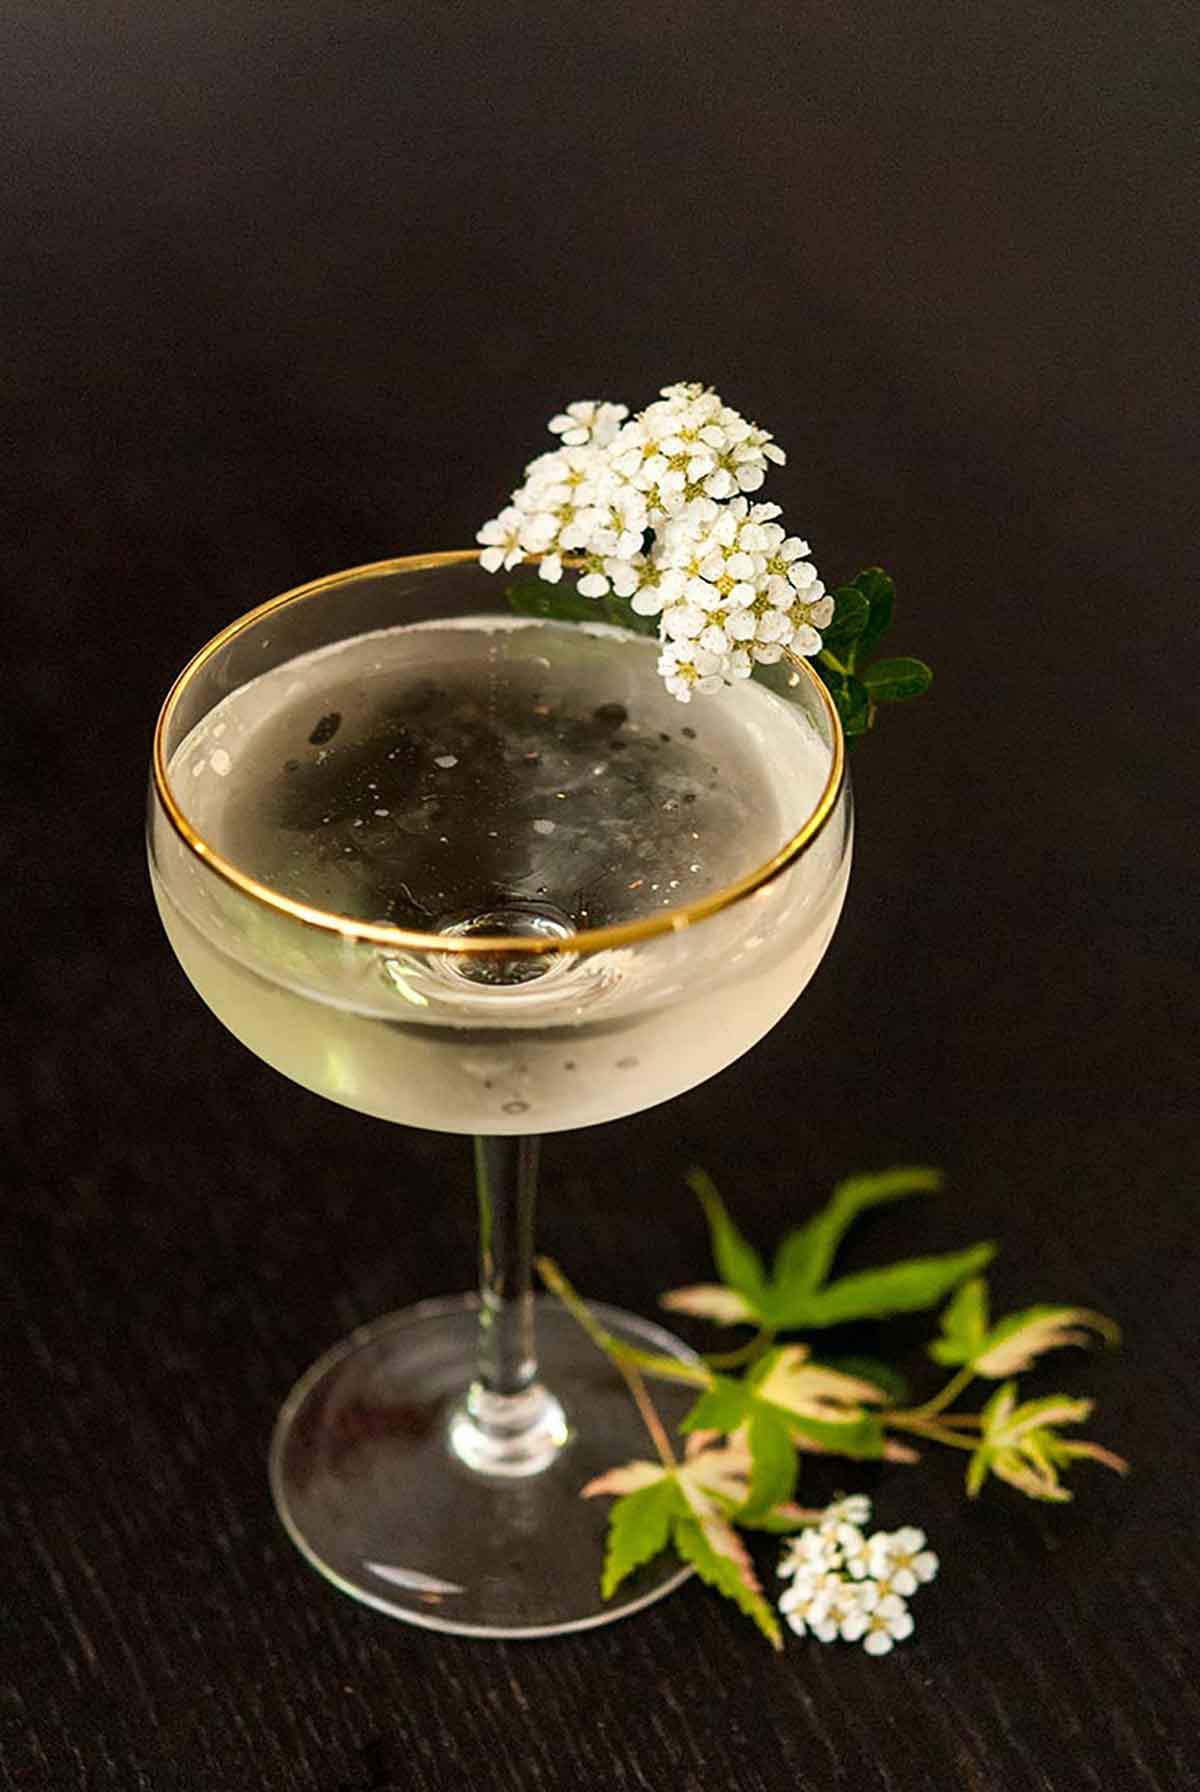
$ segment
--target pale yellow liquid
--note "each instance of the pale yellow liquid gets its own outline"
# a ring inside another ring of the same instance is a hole
[[[753,683],[682,708],[665,691],[655,669],[655,644],[611,629],[482,619],[383,631],[289,662],[230,695],[204,719],[172,757],[171,778],[195,827],[234,862],[278,891],[345,916],[440,932],[498,908],[550,913],[565,931],[629,920],[718,890],[771,856],[812,810],[827,778],[831,754],[802,709]],[[778,880],[714,919],[622,951],[555,961],[547,972],[520,983],[471,981],[446,956],[401,954],[304,927],[220,883],[170,835],[155,843],[155,887],[168,935],[192,983],[224,1024],[257,1055],[306,1087],[367,1113],[441,1131],[493,1133],[560,1130],[611,1119],[664,1100],[711,1076],[754,1044],[788,1009],[819,963],[841,907],[848,857],[839,824]]]

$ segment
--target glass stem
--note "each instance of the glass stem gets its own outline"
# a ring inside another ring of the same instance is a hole
[[[480,1308],[478,1370],[475,1381],[451,1418],[450,1446],[462,1461],[483,1475],[525,1476],[542,1472],[557,1456],[569,1434],[561,1403],[537,1381],[534,1296],[532,1291],[533,1225],[540,1140],[535,1136],[480,1136],[475,1139],[475,1162],[480,1230]]]
[[[478,1382],[488,1393],[499,1396],[522,1395],[535,1380],[537,1371],[532,1285],[533,1225],[541,1138],[535,1136],[476,1136],[474,1143],[480,1234],[480,1326]]]

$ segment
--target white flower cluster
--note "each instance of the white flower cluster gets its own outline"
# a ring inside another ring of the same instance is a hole
[[[914,1527],[905,1527],[893,1533],[877,1532],[868,1537],[864,1530],[872,1511],[867,1496],[853,1495],[828,1507],[814,1526],[807,1528],[785,1547],[778,1571],[792,1581],[778,1603],[789,1625],[798,1634],[810,1633],[822,1641],[861,1641],[868,1654],[884,1655],[913,1632],[913,1622],[906,1601],[938,1572],[938,1557],[925,1547],[925,1533]]]
[[[660,399],[632,419],[622,405],[589,401],[572,402],[549,426],[562,445],[530,462],[510,505],[478,532],[481,565],[488,571],[509,570],[527,555],[538,556],[540,577],[554,584],[562,577],[565,555],[579,564],[578,591],[596,599],[614,593],[641,615],[660,617],[660,674],[680,701],[750,675],[754,662],[774,663],[786,649],[809,656],[818,652],[834,606],[809,559],[809,545],[779,526],[779,506],[747,500],[762,485],[770,464],[786,460],[773,438],[698,384],[663,387]]]

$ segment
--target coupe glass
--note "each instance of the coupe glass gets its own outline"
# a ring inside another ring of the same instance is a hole
[[[167,695],[154,738],[148,850],[155,896],[172,948],[205,1003],[250,1050],[305,1087],[371,1116],[475,1137],[481,1292],[425,1302],[362,1327],[307,1370],[285,1403],[273,1437],[269,1472],[280,1517],[299,1548],[338,1587],[378,1609],[431,1629],[511,1638],[588,1628],[650,1603],[686,1577],[677,1565],[644,1567],[607,1603],[599,1595],[606,1503],[578,1497],[588,1478],[649,1448],[640,1418],[618,1374],[560,1307],[531,1291],[533,1208],[540,1134],[605,1122],[667,1100],[728,1066],[776,1024],[812,976],[833,933],[848,879],[852,825],[841,728],[823,686],[802,660],[786,658],[755,679],[683,708],[657,677],[655,642],[608,625],[513,616],[500,580],[467,551],[397,559],[333,575],[284,594],[230,625],[196,655]],[[618,1339],[690,1363],[693,1353],[656,1324],[597,1306]],[[419,1251],[422,1195],[416,1190],[399,1224]],[[669,1385],[658,1402],[670,1424],[692,1396]],[[625,1224],[646,1224],[649,1189],[626,1203]]]

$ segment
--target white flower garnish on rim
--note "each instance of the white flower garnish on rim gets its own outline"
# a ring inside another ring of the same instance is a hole
[[[788,650],[807,656],[818,654],[835,606],[809,559],[808,543],[784,532],[776,504],[750,503],[745,494],[759,490],[770,467],[787,459],[772,437],[698,383],[664,386],[659,399],[631,419],[625,406],[595,399],[571,402],[548,425],[561,445],[530,462],[509,506],[479,531],[481,565],[488,571],[510,570],[526,556],[538,556],[540,577],[555,584],[564,576],[564,556],[572,559],[583,597],[628,599],[639,616],[658,616],[663,649],[657,669],[681,702],[751,675],[754,663],[774,663]]]

